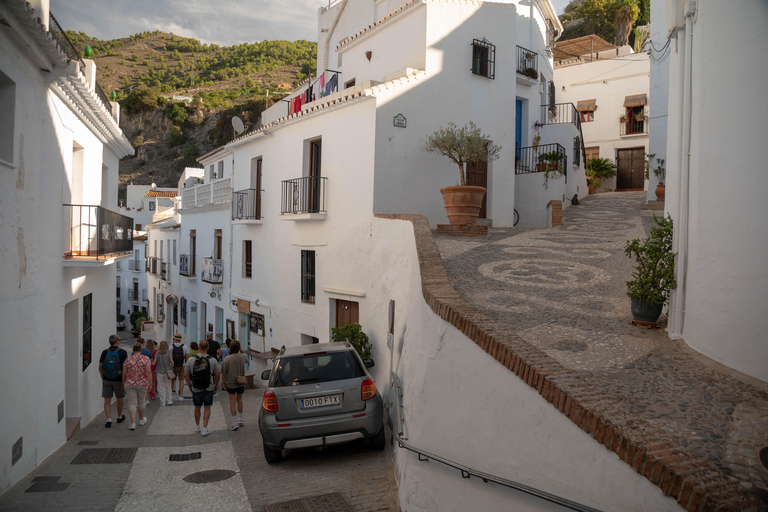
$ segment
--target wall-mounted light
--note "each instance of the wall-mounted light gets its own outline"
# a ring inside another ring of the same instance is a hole
[[[365,54],[368,61],[370,62],[372,57],[372,51],[366,51]]]

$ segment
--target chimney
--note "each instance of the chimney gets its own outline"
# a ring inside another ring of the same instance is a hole
[[[82,59],[85,64],[85,69],[80,70],[82,71],[89,86],[92,91],[95,90],[96,76],[96,65],[94,60],[84,58]]]
[[[50,30],[49,26],[50,16],[50,9],[49,0],[27,0],[29,4],[35,11],[35,15],[39,18],[41,23],[46,31]]]

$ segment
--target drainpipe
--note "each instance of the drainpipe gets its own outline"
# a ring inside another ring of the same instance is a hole
[[[328,69],[328,63],[329,45],[331,37],[334,32],[340,18],[347,4],[348,0],[344,0],[326,36],[323,46],[324,53],[322,66],[322,70]]]
[[[690,152],[691,148],[692,104],[692,61],[693,23],[696,12],[696,0],[689,0],[685,6],[685,43],[683,67],[683,95],[681,166],[681,171],[678,206],[676,210],[676,242],[672,248],[678,253],[675,264],[675,271],[677,283],[677,288],[674,292],[674,305],[669,324],[670,338],[677,339],[682,338],[684,329],[688,239],[689,219]]]

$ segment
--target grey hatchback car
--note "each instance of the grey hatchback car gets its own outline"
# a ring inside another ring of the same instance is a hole
[[[385,433],[383,423],[383,401],[367,369],[373,366],[373,360],[363,361],[348,342],[332,342],[283,348],[274,361],[273,369],[264,371],[261,378],[269,381],[259,416],[259,427],[262,435],[265,458],[270,463],[278,462],[282,457],[282,450],[310,447],[322,447],[366,438],[373,450],[382,450],[385,445]]]

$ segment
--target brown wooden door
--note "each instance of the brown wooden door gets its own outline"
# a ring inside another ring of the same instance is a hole
[[[359,323],[359,303],[351,301],[337,300],[336,303],[336,327],[341,327],[353,323]]]
[[[631,149],[622,149],[618,150],[617,163],[617,190],[644,190],[644,148],[633,148]]]
[[[310,142],[309,182],[308,185],[308,211],[313,213],[320,212],[320,188],[321,166],[322,140],[318,139]]]
[[[466,165],[466,177],[467,185],[478,186],[483,187],[487,189],[487,162],[468,162]],[[486,218],[486,207],[487,191],[484,197],[479,216],[479,218]]]

